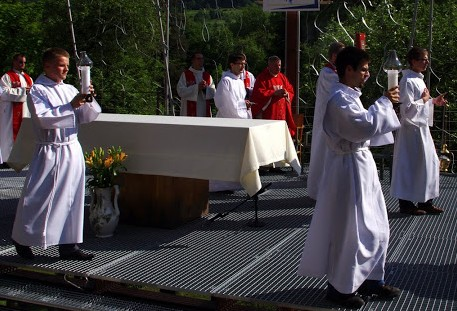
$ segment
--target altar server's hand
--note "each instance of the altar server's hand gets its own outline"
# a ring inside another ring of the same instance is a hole
[[[442,106],[446,104],[447,104],[448,101],[443,97],[448,93],[444,93],[442,94],[441,94],[437,97],[433,99],[433,104],[438,106]]]
[[[74,109],[78,108],[85,104],[85,100],[87,96],[87,94],[84,94],[78,93],[72,100],[70,103]]]
[[[393,103],[398,103],[400,99],[400,95],[399,88],[400,87],[396,86],[390,89],[385,92],[385,96]]]

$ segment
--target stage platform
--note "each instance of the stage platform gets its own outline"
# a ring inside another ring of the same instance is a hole
[[[16,255],[10,239],[15,210],[24,180],[25,173],[18,174],[8,169],[0,170],[0,301],[4,301],[4,310],[13,310],[15,306],[28,303],[58,310],[154,310],[162,311],[207,310],[325,310],[338,308],[325,300],[326,280],[300,277],[296,273],[315,202],[307,197],[305,167],[303,176],[297,176],[290,168],[261,175],[262,184],[272,183],[267,192],[260,196],[258,203],[258,217],[265,225],[261,227],[251,227],[247,224],[254,219],[254,202],[249,200],[228,215],[210,221],[214,216],[232,209],[247,198],[246,191],[238,191],[232,194],[210,193],[209,215],[175,229],[160,229],[120,225],[112,238],[96,238],[89,227],[85,228],[83,249],[95,253],[94,261],[87,262],[60,261],[55,246],[45,250],[33,248],[37,258],[32,261],[23,260]],[[399,214],[396,200],[388,195],[389,173],[387,170],[382,181],[390,218],[391,236],[386,268],[386,282],[402,289],[401,296],[393,301],[369,300],[361,310],[415,310],[457,310],[457,179],[455,175],[441,175],[440,196],[435,203],[446,210],[442,215],[416,217]]]

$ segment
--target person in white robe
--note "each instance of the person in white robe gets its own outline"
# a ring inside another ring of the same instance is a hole
[[[13,55],[12,62],[12,68],[3,75],[0,80],[0,88],[2,89],[2,93],[0,97],[0,156],[4,162],[7,162],[14,142],[22,121],[22,118],[30,116],[30,114],[25,104],[27,95],[33,83],[32,78],[25,72],[26,62],[26,56],[21,53]]]
[[[327,299],[347,308],[359,308],[365,304],[360,295],[375,295],[383,299],[389,299],[399,295],[400,289],[384,284],[384,269],[389,238],[389,226],[386,207],[374,159],[369,149],[371,138],[387,135],[391,136],[391,132],[399,128],[400,124],[393,108],[392,102],[398,102],[399,96],[398,86],[390,90],[366,110],[360,100],[361,90],[369,73],[369,55],[364,51],[354,47],[346,47],[337,56],[336,65],[340,82],[335,85],[328,103],[323,120],[323,129],[328,148],[324,161],[324,169],[321,182],[322,188],[318,191],[315,209],[307,236],[298,270],[298,275],[316,277],[327,277],[328,282]]]
[[[246,97],[246,91],[244,83],[240,78],[240,75],[246,63],[243,54],[231,54],[229,57],[229,62],[230,70],[226,71],[217,86],[216,93],[214,98],[215,104],[218,110],[216,117],[225,118],[231,118],[252,119],[252,114],[250,109],[251,105],[249,100]]]
[[[426,71],[429,61],[429,55],[426,49],[414,47],[407,52],[407,59],[411,69],[402,70],[402,78],[400,82],[400,103],[401,127],[398,131],[394,147],[391,188],[391,196],[399,200],[400,212],[414,215],[439,214],[444,210],[433,205],[433,199],[439,196],[439,161],[432,136],[429,127],[433,125],[433,117],[434,105],[442,106],[447,102],[442,94],[435,98],[431,98],[428,90],[424,82],[422,72]],[[418,202],[417,207],[414,202]]]
[[[37,246],[45,248],[54,245],[59,245],[60,258],[66,260],[89,260],[93,258],[93,254],[86,253],[79,249],[78,244],[83,242],[84,201],[85,193],[85,166],[83,152],[78,139],[78,131],[80,124],[91,122],[97,118],[102,110],[94,98],[91,102],[85,102],[86,95],[82,94],[73,86],[63,82],[67,76],[69,63],[69,55],[65,50],[58,48],[50,48],[43,53],[44,74],[40,75],[31,89],[26,101],[31,114],[36,141],[34,156],[27,174],[23,190],[17,208],[12,234],[12,239],[19,256],[28,259],[34,259],[34,254],[29,246]],[[93,86],[89,87],[93,94]]]
[[[214,97],[216,89],[212,76],[204,69],[204,58],[202,54],[197,52],[192,55],[191,62],[191,66],[182,73],[177,85],[177,92],[180,98],[180,116],[212,117],[211,112],[210,102]]]
[[[307,182],[307,188],[308,196],[314,199],[317,199],[317,193],[322,175],[325,155],[327,148],[324,137],[322,124],[327,103],[333,87],[339,81],[335,65],[337,54],[345,47],[343,43],[339,42],[333,42],[329,47],[328,53],[329,61],[321,70],[317,81],[316,92],[316,97],[314,111],[312,134],[309,168]]]
[[[223,74],[223,77],[217,85],[216,93],[214,98],[215,104],[218,110],[216,117],[219,118],[253,119],[250,108],[250,101],[246,97],[246,90],[244,82],[240,79],[240,75],[243,70],[246,63],[244,54],[239,54],[233,54],[229,55],[228,61],[230,69]],[[218,181],[212,180],[209,183],[210,192],[229,191],[239,190],[242,189],[240,182]]]

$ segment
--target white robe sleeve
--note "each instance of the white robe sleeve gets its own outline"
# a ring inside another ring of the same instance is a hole
[[[76,111],[78,118],[80,124],[88,123],[94,121],[98,116],[101,112],[101,108],[94,98],[93,98],[92,102],[88,102],[86,103],[82,106],[76,109]]]
[[[193,85],[187,86],[186,78],[184,73],[182,73],[178,82],[177,87],[177,92],[180,98],[183,100],[197,101],[198,95],[198,85],[197,83]]]
[[[213,99],[215,95],[216,91],[216,89],[212,76],[210,76],[210,81],[211,81],[210,85],[206,87],[205,98],[206,99]]]
[[[26,91],[26,87],[19,87],[15,88],[11,87],[12,83],[10,78],[8,74],[4,74],[1,79],[0,82],[0,86],[2,89],[1,96],[2,102],[8,103],[13,102],[25,102],[27,96]]]
[[[328,132],[329,130],[339,134],[337,135],[330,133],[329,137],[340,137],[347,141],[354,143],[362,143],[374,137],[390,133],[400,127],[399,121],[393,109],[392,104],[387,98],[382,97],[367,109],[369,110],[364,109],[360,102],[354,101],[354,99],[343,93],[339,96],[334,96],[329,102],[325,116],[324,131]]]
[[[421,99],[422,93],[426,86],[422,79],[407,79],[405,84],[400,84],[401,91],[400,96],[400,103],[401,101],[400,109],[401,117],[409,123],[418,127],[427,126],[431,123],[433,126],[433,104],[431,99],[426,103]]]

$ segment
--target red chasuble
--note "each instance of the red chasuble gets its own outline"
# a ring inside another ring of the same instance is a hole
[[[250,100],[256,104],[252,105],[251,108],[253,117],[262,112],[262,119],[281,120],[286,120],[291,136],[294,137],[296,130],[296,126],[294,122],[291,105],[294,95],[294,89],[284,74],[280,73],[276,76],[272,76],[267,67],[259,75],[256,79],[255,85]],[[284,97],[274,96],[274,91],[279,88],[284,88],[289,94],[289,103]],[[268,105],[268,106],[264,111],[262,109]]]
[[[197,102],[188,100],[187,103],[187,116],[197,116]],[[195,76],[193,72],[188,69],[184,71],[187,86],[190,86],[196,84],[196,80]],[[206,71],[204,71],[202,75],[203,80],[205,81],[207,85],[211,85],[211,78],[210,74]],[[209,117],[211,116],[210,111],[210,100],[206,100],[206,116]]]
[[[23,104],[22,102],[13,102],[12,127],[13,125],[13,140],[15,141],[22,122],[22,118]],[[11,81],[12,87],[13,88],[17,88],[22,87],[21,84],[20,78],[18,74],[12,70],[10,70],[6,73],[9,75]],[[26,80],[28,88],[32,86],[32,80],[28,74],[24,73],[23,74],[23,75]]]

